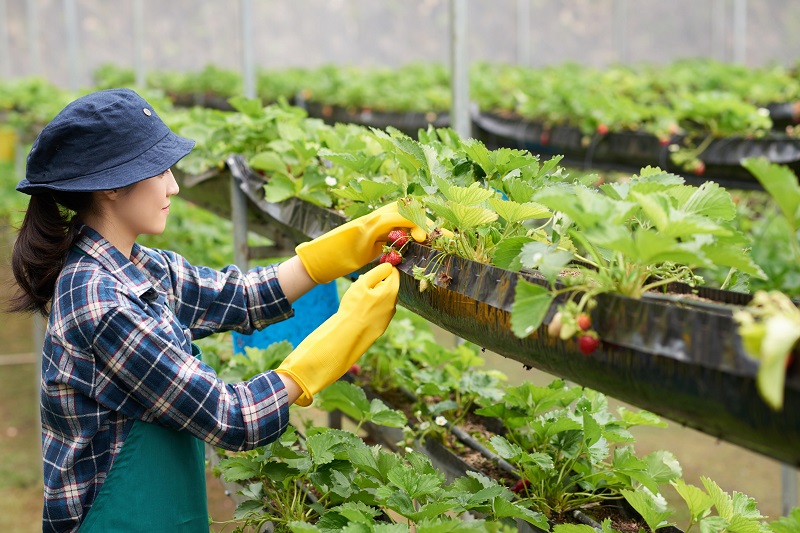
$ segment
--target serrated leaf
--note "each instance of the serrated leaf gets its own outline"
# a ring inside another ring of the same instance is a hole
[[[466,187],[462,187],[453,185],[446,180],[435,176],[434,181],[444,197],[451,202],[465,206],[477,206],[491,198],[497,193],[493,190],[482,187],[477,181]]]
[[[370,408],[370,403],[363,389],[350,383],[343,381],[337,381],[320,391],[317,395],[318,408],[328,411],[340,410],[346,415],[355,420],[362,420],[362,413],[368,412]]]
[[[549,524],[545,516],[541,513],[530,510],[503,497],[498,497],[493,500],[492,507],[492,511],[495,517],[500,518],[518,518],[536,526],[546,531],[549,529]]]
[[[703,253],[710,261],[716,265],[734,268],[739,271],[761,279],[766,279],[767,277],[763,270],[741,246],[737,241],[729,241],[725,238],[719,238],[701,248]]]
[[[671,483],[678,493],[687,504],[690,514],[695,520],[700,520],[713,504],[713,499],[700,489],[692,485],[687,484],[683,479],[679,479]]]
[[[492,259],[492,263],[500,268],[517,272],[522,268],[519,256],[524,244],[534,241],[529,237],[519,236],[504,239],[497,245]]]
[[[408,423],[406,416],[400,411],[389,408],[385,403],[378,399],[373,399],[370,404],[369,413],[369,421],[380,426],[398,428],[404,427]]]
[[[672,511],[661,508],[654,500],[651,495],[642,490],[635,491],[623,489],[621,492],[626,501],[640,514],[652,532],[658,528],[668,525],[667,519],[672,515]]]
[[[326,432],[309,436],[306,440],[306,445],[313,462],[318,465],[322,465],[330,463],[335,459],[335,448],[340,444],[331,433]]]
[[[535,269],[542,273],[551,283],[554,283],[564,268],[574,257],[572,253],[557,249],[556,246],[540,242],[528,242],[522,246],[518,259],[521,265],[529,269]]]
[[[455,227],[463,231],[485,225],[497,219],[499,215],[488,209],[477,206],[468,207],[460,204],[450,203],[446,205],[436,202],[428,201],[427,206],[435,215],[448,221]]]
[[[521,455],[525,453],[522,448],[515,444],[510,442],[502,436],[496,435],[491,437],[490,442],[496,453],[502,458],[511,461],[516,461]]]
[[[220,460],[220,468],[223,478],[229,482],[249,480],[257,477],[260,473],[260,467],[258,463],[242,456]]]
[[[262,170],[268,174],[286,174],[286,163],[280,155],[271,151],[259,153],[251,157],[248,162],[251,168],[258,170]]]
[[[442,481],[440,477],[432,474],[421,473],[408,466],[403,466],[393,469],[388,473],[388,480],[405,492],[412,498],[420,498],[429,495],[438,489],[441,485]]]
[[[488,202],[491,208],[502,218],[510,224],[532,219],[547,218],[551,217],[551,212],[545,207],[539,204],[533,202],[519,203],[513,201],[496,198],[490,198]]]
[[[282,174],[274,174],[270,179],[270,181],[264,186],[265,194],[265,199],[269,202],[274,203],[278,203],[287,199],[295,196],[297,192],[296,184],[291,178]]]
[[[678,199],[680,207],[686,212],[725,220],[732,220],[736,215],[736,207],[728,191],[717,184],[709,181],[696,188],[685,186],[670,190],[669,194]]]
[[[781,211],[794,227],[800,225],[800,189],[797,176],[786,166],[772,163],[763,156],[758,158],[747,158],[742,161],[742,166],[751,172],[778,205]]]
[[[515,296],[511,311],[511,324],[513,333],[518,337],[523,338],[533,333],[542,323],[546,314],[555,299],[548,288],[528,282],[520,277],[515,288]]]
[[[243,520],[250,516],[263,514],[264,510],[264,506],[262,502],[253,500],[246,500],[238,505],[233,514],[233,518],[237,520]]]
[[[429,226],[429,221],[426,215],[424,206],[415,198],[402,198],[398,203],[398,213],[402,216],[414,223],[421,228],[427,230]]]

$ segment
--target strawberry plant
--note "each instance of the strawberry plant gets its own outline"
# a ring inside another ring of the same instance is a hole
[[[504,520],[519,518],[541,527],[548,527],[543,518],[511,501],[510,492],[484,476],[471,474],[446,485],[443,474],[435,469],[426,457],[411,451],[405,457],[367,445],[353,433],[325,428],[312,428],[305,439],[290,429],[277,442],[252,451],[235,454],[221,461],[219,468],[226,480],[248,483],[240,493],[247,499],[237,507],[234,517],[242,526],[259,528],[268,521],[273,523],[278,531],[326,531],[360,527],[370,531],[377,527],[392,531],[427,530],[461,530],[460,516],[467,512],[480,513],[487,517],[465,527],[480,531],[500,531]]]
[[[623,408],[619,409],[620,418],[615,418],[609,411],[605,395],[577,387],[567,387],[562,380],[556,380],[546,387],[539,387],[528,383],[507,389],[501,402],[489,403],[475,412],[480,415],[500,418],[507,434],[491,436],[489,443],[499,456],[513,465],[520,478],[525,481],[520,492],[521,500],[547,516],[560,515],[570,510],[582,508],[611,499],[621,499],[623,490],[638,492],[645,489],[657,495],[659,486],[678,478],[681,469],[670,452],[654,452],[644,458],[637,458],[630,444],[634,440],[628,429],[638,425],[665,426],[657,417],[644,411],[633,413]]]
[[[511,270],[536,269],[552,284],[550,288],[519,279],[512,315],[512,328],[519,337],[530,335],[542,322],[546,312],[557,296],[564,294],[578,303],[559,307],[563,314],[571,316],[570,325],[584,311],[593,308],[593,297],[604,292],[612,292],[638,299],[647,291],[675,282],[682,282],[694,285],[702,281],[692,271],[696,268],[733,268],[752,276],[764,277],[763,272],[742,249],[747,242],[744,236],[729,225],[736,212],[729,193],[710,181],[698,188],[685,185],[682,178],[651,168],[647,168],[628,182],[601,185],[600,191],[577,185],[547,187],[535,194],[535,199],[555,212],[549,232],[543,237],[526,237],[504,243],[494,263]],[[562,327],[560,335],[563,340],[578,331],[577,327],[566,330]]]

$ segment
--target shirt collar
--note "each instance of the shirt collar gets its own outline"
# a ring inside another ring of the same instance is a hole
[[[78,235],[74,243],[74,247],[84,254],[96,260],[101,266],[122,283],[128,287],[139,297],[146,296],[149,291],[154,299],[157,295],[151,281],[146,275],[144,271],[136,266],[142,264],[147,256],[141,246],[134,242],[130,259],[123,254],[106,239],[93,229],[85,225],[78,227]]]

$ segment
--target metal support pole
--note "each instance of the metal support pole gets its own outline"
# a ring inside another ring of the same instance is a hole
[[[733,21],[733,62],[740,64],[746,64],[747,22],[747,0],[734,0]]]
[[[517,0],[517,60],[518,64],[526,67],[531,66],[531,47],[530,43],[531,33],[530,29],[531,19],[531,0]]]
[[[41,60],[41,53],[39,37],[39,19],[36,0],[26,0],[27,35],[30,71],[34,75],[42,75]]]
[[[143,0],[134,0],[133,5],[133,29],[134,53],[135,83],[137,87],[145,87],[146,81],[144,58],[144,9]]]
[[[467,31],[467,0],[450,0],[451,64],[451,90],[452,94],[451,123],[454,130],[463,138],[469,138],[471,134],[471,126],[469,104],[469,66],[466,35]]]
[[[727,61],[725,37],[726,39],[726,10],[725,8],[726,0],[711,0],[711,54],[713,58],[719,61]]]
[[[240,188],[236,179],[232,175],[230,184],[231,188],[231,216],[233,225],[234,241],[234,263],[245,272],[249,267],[249,255],[247,233],[247,198],[244,192]]]
[[[243,85],[244,95],[248,98],[256,98],[255,70],[253,48],[252,0],[240,0],[241,12],[242,38],[243,81]]]
[[[628,40],[628,4],[627,0],[614,0],[613,7],[613,31],[615,47],[618,61],[622,63],[627,63],[630,59]]]
[[[64,0],[64,11],[67,36],[68,53],[69,77],[70,89],[74,91],[78,90],[80,85],[80,67],[78,43],[78,30],[77,9],[75,0]]]
[[[789,464],[782,464],[781,467],[782,493],[782,516],[788,516],[792,509],[798,505],[798,487],[797,470]]]
[[[0,0],[0,74],[3,78],[7,79],[11,78],[10,43],[8,32],[9,23],[8,16],[7,4],[6,0]]]

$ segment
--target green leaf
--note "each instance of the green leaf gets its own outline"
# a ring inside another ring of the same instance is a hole
[[[429,227],[429,221],[425,213],[425,209],[421,203],[415,198],[404,198],[398,201],[398,212],[399,214],[427,231]]]
[[[426,205],[436,216],[443,218],[462,231],[478,227],[492,222],[498,218],[497,214],[486,208],[478,206],[465,206],[460,204],[449,202],[445,204],[443,201],[430,199]]]
[[[554,283],[564,268],[574,257],[572,253],[562,250],[558,250],[556,246],[540,242],[528,242],[522,246],[518,259],[521,265],[529,269],[535,269],[539,271],[552,283]]]
[[[768,278],[762,269],[742,247],[736,240],[729,240],[723,237],[702,246],[701,250],[706,257],[715,265],[731,267],[739,271],[761,279]]]
[[[541,325],[548,310],[555,299],[548,288],[528,282],[520,277],[516,283],[514,301],[511,311],[511,325],[513,333],[520,338],[526,337],[534,332]]]
[[[775,533],[797,533],[800,529],[800,507],[794,507],[788,515],[778,519],[769,523],[769,528]]]
[[[687,484],[683,479],[679,479],[671,483],[678,493],[687,504],[690,514],[696,522],[700,520],[709,510],[714,503],[712,498],[700,489],[692,485]]]
[[[239,520],[243,520],[251,516],[257,516],[263,514],[264,510],[264,506],[261,501],[251,500],[246,500],[239,504],[235,510],[233,516],[234,519]]]
[[[728,191],[717,184],[709,181],[696,188],[687,186],[677,187],[667,193],[679,200],[679,205],[684,211],[695,214],[723,220],[732,220],[736,215],[736,207]],[[684,197],[689,194],[688,198]]]
[[[220,460],[220,468],[223,478],[229,482],[249,480],[258,477],[260,473],[260,467],[258,463],[247,458],[243,457],[235,457]]]
[[[282,174],[275,174],[270,179],[268,183],[264,186],[265,194],[265,198],[268,202],[277,203],[295,196],[297,192],[296,184],[291,178]]]
[[[337,381],[320,391],[317,396],[318,407],[326,411],[332,411],[339,410],[352,419],[358,421],[364,421],[364,413],[370,412],[370,403],[363,389],[350,383],[343,381]]]
[[[480,183],[476,182],[467,187],[462,187],[453,185],[446,180],[437,177],[433,180],[445,198],[451,202],[465,206],[477,206],[496,195],[496,191],[482,187]]]
[[[500,518],[519,518],[546,531],[550,528],[548,522],[544,515],[526,508],[501,496],[494,498],[492,505],[492,511],[495,517]]]
[[[529,237],[519,236],[517,237],[512,237],[501,240],[498,244],[496,248],[492,259],[492,263],[497,266],[504,269],[518,272],[522,267],[519,256],[523,246],[527,243],[533,242],[533,239]]]
[[[441,487],[442,479],[438,475],[422,473],[409,466],[403,466],[395,468],[389,472],[388,477],[389,481],[393,483],[412,498],[417,499],[431,494]]]
[[[370,404],[368,420],[375,424],[387,427],[402,428],[408,423],[406,416],[400,411],[389,408],[385,403],[378,399],[373,399]]]
[[[672,514],[672,511],[657,503],[650,494],[642,490],[635,491],[623,489],[621,492],[626,501],[640,514],[652,532],[660,527],[664,527],[670,525],[667,521]]]
[[[795,229],[800,225],[800,185],[797,177],[789,167],[769,162],[766,158],[747,158],[742,161],[742,166],[751,172],[778,205],[781,211]]]
[[[516,461],[525,453],[523,449],[517,445],[508,441],[503,436],[495,435],[490,438],[490,442],[496,453],[502,458],[511,461]]]
[[[532,202],[522,204],[513,201],[503,200],[499,198],[490,198],[488,202],[498,215],[510,224],[530,219],[549,218],[552,214],[547,208],[539,204]]]
[[[248,164],[254,169],[263,171],[268,174],[286,174],[286,163],[280,155],[272,151],[260,152],[249,159]]]

